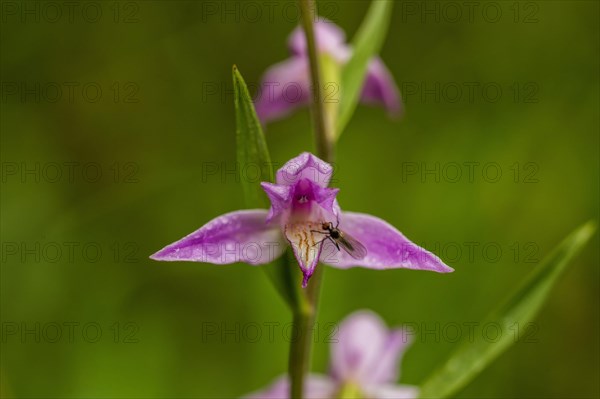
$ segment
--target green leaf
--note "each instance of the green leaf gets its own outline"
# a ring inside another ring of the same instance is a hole
[[[267,265],[261,266],[265,271],[277,291],[285,301],[292,309],[296,309],[299,304],[298,300],[301,288],[301,280],[298,266],[293,254],[289,248],[281,257]]]
[[[557,247],[551,252],[537,268],[502,305],[489,315],[482,324],[494,323],[501,328],[502,333],[494,343],[491,339],[486,339],[480,334],[470,337],[472,342],[463,341],[445,364],[428,378],[421,388],[421,398],[445,398],[454,394],[468,383],[512,344],[527,333],[527,327],[548,296],[552,287],[571,259],[579,252],[595,231],[596,227],[594,222],[590,221],[573,232]]]
[[[268,206],[265,195],[254,174],[250,180],[242,171],[258,170],[260,174],[260,181],[273,181],[273,173],[271,160],[262,127],[256,114],[252,100],[244,80],[237,67],[233,66],[234,101],[236,116],[236,133],[238,170],[240,171],[240,178],[243,188],[246,206],[250,208],[264,208]],[[300,284],[294,280],[293,267],[287,254],[269,264],[261,267],[265,272],[277,290],[288,304],[293,307],[297,304],[295,286]]]
[[[340,112],[336,132],[337,136],[339,137],[353,114],[357,105],[369,62],[371,58],[378,54],[384,42],[390,24],[393,1],[383,0],[372,1],[368,12],[352,42],[353,54],[351,58],[342,71]]]
[[[242,76],[234,64],[233,69],[234,103],[236,114],[236,133],[238,170],[240,171],[240,180],[242,184],[246,205],[251,208],[265,208],[267,204],[264,193],[253,172],[252,179],[248,178],[243,171],[256,170],[260,172],[260,181],[273,181],[272,165],[264,134],[247,87]]]

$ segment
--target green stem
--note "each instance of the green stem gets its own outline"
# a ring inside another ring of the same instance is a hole
[[[310,313],[304,313],[296,310],[293,317],[294,335],[291,342],[289,358],[290,390],[290,399],[296,399],[303,398],[304,388],[304,378],[308,370],[310,359],[310,334],[306,333],[313,319]]]
[[[323,267],[317,267],[306,289],[299,288],[299,300],[295,309],[293,319],[295,336],[290,345],[289,370],[290,378],[290,399],[304,399],[304,385],[305,377],[310,368],[313,338],[313,331],[318,305],[321,283],[323,276]],[[327,162],[332,163],[334,154],[333,141],[333,127],[326,115],[323,98],[321,82],[321,67],[316,48],[313,22],[313,18],[316,14],[314,0],[299,0],[303,28],[305,33],[310,66],[310,72],[313,91],[313,100],[311,110],[314,126],[317,151],[319,157]]]
[[[321,283],[323,274],[323,267],[317,267],[306,289],[299,288],[303,291],[299,294],[300,301],[294,312],[293,323],[294,323],[293,336],[290,347],[289,367],[290,381],[290,399],[300,399],[304,398],[304,385],[305,377],[310,368],[311,359],[313,330],[316,316]]]
[[[299,0],[302,24],[305,34],[309,59],[310,69],[311,84],[313,92],[313,100],[311,104],[311,110],[315,131],[316,144],[318,156],[326,162],[332,163],[334,158],[333,143],[334,134],[333,127],[326,117],[324,104],[322,80],[322,69],[316,47],[313,19],[316,14],[314,0]]]

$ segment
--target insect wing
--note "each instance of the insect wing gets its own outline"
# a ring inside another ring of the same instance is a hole
[[[337,241],[340,245],[349,255],[355,259],[360,260],[367,256],[367,250],[364,245],[354,238],[347,234],[343,233]]]

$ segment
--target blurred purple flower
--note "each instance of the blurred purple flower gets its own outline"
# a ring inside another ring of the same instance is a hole
[[[403,329],[389,330],[379,316],[369,311],[358,311],[347,317],[340,325],[336,343],[332,344],[329,376],[314,374],[308,375],[305,381],[305,399],[359,398],[380,399],[403,399],[416,398],[419,392],[418,387],[394,384],[398,377],[401,358],[410,343],[409,337]],[[286,375],[278,379],[266,390],[251,394],[245,399],[289,399],[289,380]]]
[[[292,248],[303,274],[303,287],[307,284],[319,261],[341,269],[358,266],[376,269],[403,268],[435,271],[444,273],[454,271],[436,256],[411,242],[395,228],[379,218],[365,214],[341,211],[336,199],[339,189],[328,187],[333,171],[332,166],[309,153],[303,153],[288,162],[276,172],[276,184],[268,183],[261,184],[271,202],[269,211],[260,209],[234,211],[215,218],[196,231],[152,255],[152,259],[162,261],[191,261],[224,264],[243,262],[255,265],[266,264],[281,256],[289,243]],[[364,252],[358,259],[348,252],[341,251],[323,228],[323,223],[339,224],[339,229],[346,235],[353,238],[364,246]]]
[[[255,104],[256,111],[260,119],[264,123],[284,117],[297,108],[308,105],[310,97],[309,63],[308,59],[304,32],[301,27],[297,27],[289,37],[288,44],[291,54],[290,58],[272,66],[266,71],[262,79],[259,95]],[[376,57],[370,61],[361,95],[362,102],[372,104],[382,104],[391,115],[398,115],[402,107],[399,92],[391,74],[380,58]],[[331,21],[320,20],[315,23],[315,38],[319,52],[327,54],[340,65],[346,64],[352,55],[352,49],[345,42],[345,33]]]

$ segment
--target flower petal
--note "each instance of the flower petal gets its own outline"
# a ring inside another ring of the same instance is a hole
[[[402,329],[396,329],[389,332],[384,345],[384,348],[377,363],[370,369],[369,378],[373,383],[383,384],[384,383],[395,383],[399,377],[400,365],[403,353],[412,342],[409,335]]]
[[[361,97],[361,101],[365,103],[379,104],[383,104],[391,115],[396,116],[400,114],[402,110],[401,98],[397,87],[393,77],[380,58],[376,57],[371,60],[368,66],[367,75],[362,90]]]
[[[342,212],[339,228],[346,234],[361,242],[367,248],[367,255],[362,259],[358,260],[353,258],[343,251],[339,251],[329,242],[324,243],[321,261],[333,267],[344,268],[359,266],[375,269],[402,268],[436,271],[442,273],[453,272],[452,268],[444,264],[437,256],[413,243],[395,228],[380,218],[365,214],[349,212]]]
[[[308,104],[310,97],[310,88],[308,70],[308,62],[306,58],[300,57],[293,57],[289,59],[274,65],[267,70],[263,76],[261,83],[261,87],[255,102],[255,108],[258,116],[262,123],[282,118],[298,108]]]
[[[204,262],[216,264],[227,264],[237,262],[243,262],[255,265],[268,263],[279,257],[284,251],[286,246],[278,226],[266,224],[267,210],[243,210],[225,214],[212,220],[196,231],[176,242],[169,245],[151,256],[152,259],[162,261],[187,261]]]
[[[339,211],[339,206],[337,202],[336,197],[339,191],[339,188],[329,188],[317,186],[315,185],[313,193],[314,193],[314,199],[326,212],[330,214],[337,215]]]
[[[279,185],[266,182],[262,182],[261,186],[266,193],[271,203],[271,206],[267,218],[267,222],[269,222],[280,215],[291,207],[291,203],[294,190],[294,186]]]
[[[354,381],[362,387],[378,381],[373,381],[371,377],[371,369],[378,365],[379,360],[387,348],[388,330],[385,324],[378,315],[370,311],[358,311],[349,316],[341,323],[336,338],[336,342],[331,347],[331,375],[339,382]]]
[[[414,399],[418,398],[419,394],[419,388],[415,386],[405,385],[390,385],[386,384],[384,385],[379,385],[371,387],[365,388],[365,392],[367,393],[368,397],[375,399]]]
[[[330,54],[340,62],[345,62],[349,59],[351,52],[350,48],[345,44],[346,36],[343,30],[334,23],[325,19],[319,19],[314,25],[316,42],[318,51]],[[306,56],[307,50],[305,34],[302,27],[298,26],[290,35],[288,41],[288,46],[292,54],[299,56]]]
[[[316,230],[320,230],[321,224],[310,222],[298,222],[286,225],[284,234],[292,247],[294,254],[303,273],[303,279],[302,286],[306,287],[309,279],[312,275],[318,263],[322,247],[321,240],[323,239],[321,234],[313,232]]]
[[[326,187],[329,183],[334,170],[331,165],[308,152],[304,152],[289,161],[278,170],[276,174],[276,183],[282,185],[292,185],[304,178],[308,179],[322,187]]]
[[[316,374],[309,374],[305,380],[304,395],[306,399],[328,399],[332,398],[335,392],[335,386],[332,380],[324,376]],[[246,399],[285,399],[289,398],[290,389],[289,384],[289,380],[287,376],[282,376],[275,381],[270,387],[262,391],[256,392],[244,397]]]
[[[265,182],[260,183],[262,187],[267,194],[271,202],[267,222],[270,222],[281,215],[285,215],[289,216],[292,211],[296,214],[301,213],[307,217],[313,217],[317,221],[324,221],[323,216],[323,212],[314,211],[314,204],[319,205],[328,217],[327,219],[336,219],[339,211],[339,205],[337,205],[336,196],[340,189],[323,187],[308,179],[303,179],[291,186],[274,184]],[[298,214],[295,219],[299,218]]]

